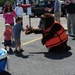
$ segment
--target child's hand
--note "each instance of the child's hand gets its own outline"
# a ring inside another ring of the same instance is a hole
[[[32,32],[32,28],[30,28],[27,26],[25,30],[25,34],[28,35],[26,34],[31,34]]]
[[[30,29],[29,28],[27,24],[26,26],[26,30]]]

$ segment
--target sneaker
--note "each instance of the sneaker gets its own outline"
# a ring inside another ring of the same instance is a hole
[[[10,47],[9,50],[10,51],[12,52],[13,51]]]
[[[19,53],[19,51],[17,50],[15,50],[14,53]]]
[[[19,52],[24,52],[24,50],[22,49],[20,49]]]
[[[8,52],[7,48],[3,48],[7,51],[8,54]]]
[[[7,51],[7,48],[4,49]]]

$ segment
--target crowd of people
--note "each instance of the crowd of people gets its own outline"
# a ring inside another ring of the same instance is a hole
[[[11,44],[12,39],[14,39],[16,44],[14,52],[16,53],[25,51],[21,48],[21,39],[20,34],[21,36],[21,31],[25,31],[27,30],[23,28],[23,21],[22,23],[23,19],[23,8],[26,8],[32,6],[32,5],[28,4],[30,5],[24,5],[23,3],[23,5],[19,3],[17,3],[17,7],[16,5],[15,9],[13,9],[12,4],[8,1],[7,1],[4,6],[3,13],[3,17],[5,21],[5,30],[3,36],[4,34],[4,44],[5,50],[7,50],[7,46],[9,47],[9,51],[13,51],[11,46],[12,42]],[[46,19],[42,18],[43,20],[47,20],[46,26],[44,23],[46,21],[40,21],[40,25],[42,22],[43,24],[43,28],[41,28],[41,27],[39,24],[39,30],[40,28],[42,29],[41,31],[43,32],[42,30],[44,29],[46,29],[47,25],[46,27],[47,23],[50,27],[49,23],[52,25],[52,24],[56,26],[55,30],[54,28],[52,32],[54,32],[52,35],[51,31],[47,32],[49,33],[47,36],[47,37],[46,36],[45,38],[43,33],[44,40],[42,40],[42,44],[43,42],[45,45],[46,41],[46,38],[52,38],[55,34],[56,31],[59,31],[61,27],[59,23],[61,23],[60,21],[61,13],[61,5],[60,0],[55,0],[54,6],[54,20],[53,17],[53,16],[48,14],[44,14],[43,16],[48,18]],[[67,0],[64,7],[67,11],[68,16],[67,17],[67,23],[68,31],[68,35],[71,35],[72,33],[73,37],[74,35],[73,40],[75,40],[75,20],[74,22],[75,18],[75,2],[74,4],[73,0]],[[45,5],[45,9],[47,12],[45,13],[50,13],[50,12],[53,8],[53,7],[50,3],[50,0],[47,0],[47,4]],[[57,47],[53,46],[55,47],[50,49],[54,50],[56,48],[60,48],[57,44]],[[67,49],[67,43],[66,45],[67,40],[67,38],[65,42],[66,46],[64,49]],[[34,30],[33,28],[34,32],[38,32],[38,30]],[[14,26],[14,18],[16,23]],[[56,21],[59,22],[57,23],[53,22]],[[72,48],[68,47],[68,50]],[[52,23],[51,23],[48,21],[52,21]],[[63,43],[61,47],[65,46],[63,45]],[[61,39],[63,37],[62,35]],[[51,37],[48,37],[49,36],[51,36]],[[34,5],[36,4],[32,4]],[[53,19],[53,21],[51,20]],[[31,28],[30,30],[32,30]],[[45,33],[45,30],[44,32]],[[50,42],[49,43],[50,45]]]
[[[15,42],[16,45],[15,45],[15,50],[14,51],[15,53],[18,53],[19,52],[19,53],[25,51],[21,48],[21,40],[20,40],[21,38],[20,35],[21,35],[21,31],[25,31],[25,29],[23,28],[23,22],[22,21],[23,21],[23,8],[27,8],[27,7],[30,7],[33,6],[34,4],[27,4],[26,6],[25,4],[17,3],[16,7],[14,9],[12,5],[9,1],[6,2],[3,8],[3,17],[5,21],[5,30],[3,35],[4,35],[4,46],[6,51],[7,50],[8,52],[7,47],[9,47],[9,51],[13,51],[11,45],[12,45],[12,41]],[[15,19],[15,22],[14,22],[14,19]],[[15,24],[16,23],[16,24]]]
[[[73,40],[75,40],[75,1],[73,0],[65,0],[63,8],[65,9],[66,13],[67,17],[66,15],[67,19],[67,25],[68,31],[68,35],[73,37]],[[52,8],[54,7],[54,17],[55,21],[57,21],[61,23],[60,21],[61,13],[62,15],[61,8],[61,4],[60,0],[55,0],[54,6],[53,6],[52,6],[50,2],[52,0],[47,0],[47,2],[48,2],[46,6],[47,6],[45,10],[47,11],[52,10]]]
[[[75,40],[75,4],[74,0],[67,0],[66,5],[64,7],[67,11],[67,25],[68,31],[68,35],[73,35],[73,37],[74,35],[73,40]]]

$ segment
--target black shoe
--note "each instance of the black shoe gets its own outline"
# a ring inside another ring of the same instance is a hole
[[[9,50],[10,51],[12,52],[13,51],[10,47]]]
[[[4,49],[7,51],[7,48]]]
[[[15,50],[14,53],[19,53],[19,51],[17,50]]]
[[[71,47],[67,45],[65,48],[65,50],[71,50]]]
[[[24,52],[24,50],[22,49],[20,49],[19,52]]]
[[[7,48],[4,48],[7,52],[8,54]]]

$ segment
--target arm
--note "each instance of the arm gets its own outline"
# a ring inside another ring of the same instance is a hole
[[[41,29],[32,29],[32,32],[36,34],[40,34],[44,31]]]
[[[22,25],[19,25],[19,29],[24,32],[25,30]]]
[[[26,8],[32,6],[29,4],[21,4],[19,5],[23,8]]]
[[[37,34],[41,34],[43,31],[44,30],[40,29],[28,28],[30,29],[25,29],[25,34],[27,35],[33,33]]]
[[[27,8],[35,5],[36,4],[21,4],[19,5],[23,8]]]
[[[13,17],[16,17],[17,16],[15,11],[13,9],[13,13],[12,11],[13,15]]]
[[[17,7],[15,7],[15,13],[17,11]]]
[[[4,31],[3,35],[5,38],[6,31]]]
[[[66,9],[67,9],[67,8],[69,4],[67,1],[64,6],[63,4],[63,8]]]
[[[51,5],[46,5],[45,8],[46,11],[51,12],[53,8],[54,7],[50,4]]]
[[[13,33],[11,29],[11,36],[13,39],[14,35]]]
[[[21,6],[22,10],[22,14],[23,12],[23,8]]]
[[[6,14],[3,9],[3,18],[5,18]]]

